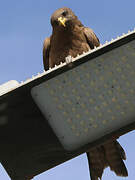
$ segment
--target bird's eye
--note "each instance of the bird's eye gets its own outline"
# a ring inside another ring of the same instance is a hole
[[[61,14],[64,16],[66,16],[68,13],[69,12],[65,11]]]

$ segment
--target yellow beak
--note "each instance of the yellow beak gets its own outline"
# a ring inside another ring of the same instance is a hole
[[[66,27],[65,22],[66,22],[66,18],[59,17],[58,19],[59,23],[65,27]]]

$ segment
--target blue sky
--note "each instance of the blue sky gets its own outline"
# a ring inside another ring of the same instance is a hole
[[[39,72],[43,72],[42,53],[42,47],[44,38],[50,35],[51,33],[50,17],[54,10],[61,7],[66,6],[72,8],[73,10],[80,19],[84,25],[92,28],[100,39],[101,43],[103,43],[107,40],[114,38],[123,33],[127,33],[128,30],[133,30],[135,26],[135,13],[134,9],[135,5],[135,0],[122,1],[124,0],[115,0],[111,1],[105,0],[100,1],[94,0],[96,1],[87,0],[83,1],[69,0],[68,1],[64,0],[63,1],[57,0],[25,0],[21,1],[15,0],[5,0],[0,2],[0,84],[1,84],[12,79],[14,79],[20,82],[35,75]],[[89,178],[87,160],[85,154],[82,155],[46,172],[34,178],[36,180],[55,180],[65,180],[74,179],[82,180]],[[108,169],[106,169],[102,180],[121,180],[119,179],[128,180],[133,180],[135,176],[134,158],[135,146],[134,141],[135,135],[134,131],[126,135],[121,137],[119,140],[125,149],[127,155],[127,159],[126,164],[128,168],[129,174],[129,178],[121,178],[117,177]],[[10,179],[3,168],[0,165],[0,180],[8,180]]]

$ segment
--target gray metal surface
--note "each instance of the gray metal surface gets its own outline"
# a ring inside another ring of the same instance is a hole
[[[92,60],[82,64],[41,84],[37,86],[32,89],[32,95],[42,112],[44,114],[60,141],[67,150],[72,150],[77,149],[84,145],[89,143],[128,124],[134,122],[135,118],[135,40],[104,54]]]

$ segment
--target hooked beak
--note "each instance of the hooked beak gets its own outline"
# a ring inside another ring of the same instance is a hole
[[[65,27],[66,27],[65,22],[68,20],[64,17],[63,19],[63,17],[59,17],[58,20],[58,21],[60,24],[61,25]]]

